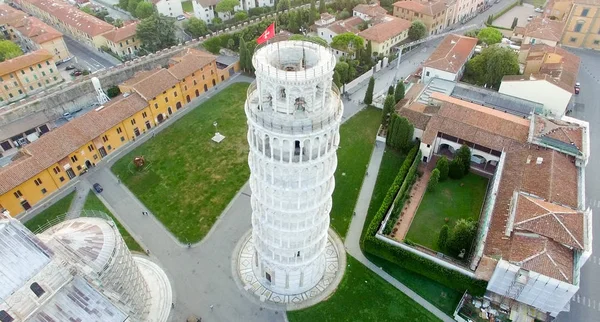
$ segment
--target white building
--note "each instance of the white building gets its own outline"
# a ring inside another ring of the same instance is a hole
[[[161,14],[170,17],[177,17],[183,14],[183,9],[180,0],[151,0],[159,14]]]
[[[332,83],[333,72],[336,62],[335,56],[326,48],[310,42],[294,41],[282,41],[262,47],[254,54],[253,63],[256,70],[256,82],[250,86],[245,107],[248,123],[249,156],[252,215],[252,237],[255,250],[253,261],[254,273],[261,284],[271,291],[282,294],[297,294],[309,290],[321,280],[325,271],[325,249],[328,238],[329,216],[332,203],[331,197],[335,184],[334,174],[337,164],[336,152],[339,142],[339,130],[343,109],[338,89]]]
[[[484,0],[457,0],[455,4],[454,15],[451,22],[452,24],[457,23],[470,18],[478,14],[478,9],[484,4]]]
[[[523,75],[507,76],[503,78],[498,92],[541,103],[548,114],[560,117],[569,109],[569,104],[573,95],[580,64],[580,58],[564,49],[543,44],[536,45],[523,45],[518,59],[523,66]]]
[[[17,220],[6,214],[0,214],[0,299],[0,320],[4,322],[40,321],[67,321],[140,322],[145,321],[162,322],[167,321],[171,308],[171,292],[168,278],[158,266],[145,258],[132,256],[120,235],[114,222],[105,215],[107,219],[91,217],[80,218],[64,221],[35,236]],[[150,283],[167,287],[149,287]]]
[[[331,43],[333,38],[338,35],[349,32],[355,34],[359,33],[358,25],[364,21],[359,17],[351,17],[347,19],[337,21],[333,20],[333,22],[330,17],[322,15],[320,20],[315,23],[318,36],[323,39],[329,44]]]
[[[381,7],[378,2],[370,4],[359,4],[353,8],[353,16],[358,17],[366,21],[373,19],[379,16],[387,14],[387,10]]]
[[[461,78],[468,60],[473,56],[478,39],[459,35],[452,34],[445,37],[441,43],[424,63],[423,68],[422,77],[423,83],[427,84],[431,79],[436,78],[452,81],[457,81]]]
[[[215,11],[216,6],[219,2],[219,0],[192,0],[193,10],[195,17],[204,21],[207,23],[212,23],[212,21],[216,16],[223,20],[228,20],[232,18],[232,15],[229,13],[219,13]],[[274,0],[240,0],[238,5],[234,7],[234,11],[247,11],[250,9],[260,7],[271,7],[275,4]]]
[[[557,20],[553,20],[543,17],[536,17],[529,22],[525,27],[523,34],[524,35],[523,44],[544,44],[555,47],[560,42],[565,25],[565,22]]]

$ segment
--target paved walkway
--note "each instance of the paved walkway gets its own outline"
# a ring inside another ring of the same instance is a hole
[[[411,189],[410,194],[410,203],[405,202],[399,218],[395,224],[396,232],[392,232],[392,237],[399,242],[403,241],[408,231],[420,204],[422,198],[425,194],[431,173],[431,169],[426,169],[421,166],[421,169],[424,173],[415,183]],[[435,163],[431,162],[428,164],[431,165]]]
[[[346,237],[345,244],[347,252],[358,260],[363,264],[401,291],[427,310],[432,313],[443,321],[455,321],[443,312],[387,273],[372,263],[365,257],[360,248],[360,239],[363,226],[365,222],[368,209],[371,198],[375,185],[385,147],[383,143],[378,142],[375,147],[367,170],[370,175],[366,177],[361,188],[358,201],[355,208],[356,216],[352,219],[348,233]]]
[[[90,192],[91,186],[88,181],[84,179],[79,182],[76,187],[77,187],[75,196],[71,204],[65,219],[73,219],[79,216],[80,213],[84,206],[87,197]]]

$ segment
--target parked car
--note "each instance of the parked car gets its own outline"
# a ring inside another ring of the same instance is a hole
[[[78,76],[82,75],[82,72],[78,70],[76,70],[72,72],[69,74],[72,76]]]
[[[72,65],[70,65],[66,67],[65,70],[71,70],[76,69],[76,67]]]
[[[176,19],[179,21],[185,20],[187,18],[183,15],[178,15]]]
[[[575,85],[574,92],[575,94],[579,94],[580,92],[580,84],[578,81]]]
[[[62,63],[65,63],[73,59],[73,56],[66,58],[62,60]]]
[[[93,186],[94,190],[98,193],[101,193],[103,190],[102,186],[98,183],[95,183]]]
[[[71,113],[69,112],[65,112],[63,115],[64,118],[68,120],[71,120],[73,117]]]
[[[544,9],[540,7],[538,8],[537,9],[536,7],[535,12],[540,13],[544,12]]]
[[[533,15],[529,15],[527,19],[527,21],[531,21],[534,17]]]

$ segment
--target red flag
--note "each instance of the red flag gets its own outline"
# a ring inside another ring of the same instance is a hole
[[[261,44],[274,37],[275,33],[275,23],[273,22],[261,35],[258,39],[257,37],[257,44]]]

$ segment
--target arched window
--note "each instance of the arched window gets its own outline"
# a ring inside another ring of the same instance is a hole
[[[11,322],[15,320],[4,310],[0,310],[0,322]]]
[[[30,285],[30,288],[38,298],[42,296],[45,292],[40,285],[36,282],[35,282]]]

